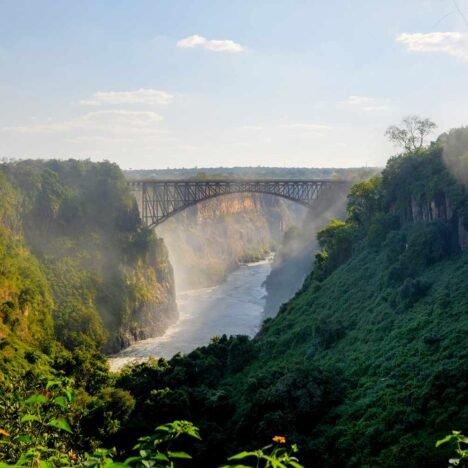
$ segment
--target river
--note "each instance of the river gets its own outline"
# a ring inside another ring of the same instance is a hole
[[[161,357],[170,358],[179,352],[188,353],[198,347],[207,345],[214,336],[239,334],[253,336],[257,333],[264,317],[263,315],[265,290],[263,283],[271,269],[271,259],[242,266],[228,276],[226,282],[214,287],[194,290],[181,293],[177,299],[179,314],[179,320],[173,325],[169,327],[163,336],[138,342],[109,359],[111,369],[115,371],[127,364],[144,360],[150,357]]]

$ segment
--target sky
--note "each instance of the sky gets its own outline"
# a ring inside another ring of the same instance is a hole
[[[438,126],[437,133],[468,124],[468,0],[16,0],[0,0],[0,158],[73,158],[114,161],[124,168],[255,166],[340,167],[381,166],[397,151],[384,137],[385,129],[410,114],[431,118]]]

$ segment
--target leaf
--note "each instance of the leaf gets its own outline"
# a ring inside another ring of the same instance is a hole
[[[67,408],[67,399],[63,396],[57,396],[53,401],[55,404],[65,409]]]
[[[160,425],[162,426],[158,426],[155,430],[156,431],[169,432],[171,429],[167,426],[169,425]]]
[[[17,460],[17,465],[28,465],[31,459],[31,454],[29,450],[28,452],[24,453],[22,453],[18,461]]]
[[[46,389],[49,390],[51,388],[56,387],[60,387],[61,385],[61,381],[57,380],[50,380],[52,381],[48,381],[46,385]]]
[[[176,452],[174,452],[168,451],[167,456],[168,454],[169,458],[182,459],[192,459],[192,456],[185,452],[180,452],[182,451]]]
[[[238,460],[253,456],[257,456],[258,455],[254,452],[250,452],[244,451],[228,458],[229,462],[231,460]]]
[[[57,418],[59,419],[53,419],[49,422],[48,426],[56,428],[65,431],[69,433],[73,433],[73,432],[69,424],[66,420],[62,418]]]
[[[65,388],[64,391],[65,395],[66,395],[68,400],[71,402],[73,399],[73,395],[71,390],[67,388]]]
[[[237,465],[224,465],[219,468],[254,468],[253,466],[240,464],[235,464]]]
[[[35,403],[43,404],[47,402],[47,398],[44,395],[40,394],[35,394],[37,395],[33,395],[27,399],[25,401],[26,404],[37,404]]]
[[[53,464],[48,461],[44,460],[39,460],[39,467],[42,468],[53,468]]]
[[[442,439],[438,440],[435,445],[435,447],[438,447],[443,444],[449,442],[453,440],[454,436],[455,435],[448,435]]]
[[[27,435],[21,435],[23,436],[19,436],[14,439],[14,442],[31,443],[33,442],[33,438],[31,436]]]
[[[160,452],[157,452],[153,457],[153,459],[163,461],[165,461],[169,462],[170,460],[166,455]]]
[[[138,456],[134,456],[127,458],[124,462],[125,465],[132,465],[136,462],[138,462],[142,460],[142,458]]]
[[[22,423],[28,422],[30,421],[34,421],[41,422],[41,418],[35,415],[28,414],[24,416],[23,416],[20,421]]]

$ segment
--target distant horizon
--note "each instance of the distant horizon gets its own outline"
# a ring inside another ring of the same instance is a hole
[[[385,166],[371,166],[367,165],[361,166],[294,166],[260,165],[234,165],[230,166],[226,165],[220,166],[206,166],[202,167],[198,166],[164,167],[145,167],[141,168],[123,167],[116,162],[110,159],[100,159],[69,157],[64,158],[56,157],[4,157],[0,156],[0,163],[11,163],[30,160],[33,161],[50,161],[54,160],[61,161],[73,160],[80,161],[89,161],[98,163],[107,162],[116,164],[124,171],[161,171],[194,170],[204,171],[205,170],[228,169],[296,169],[300,170],[315,169],[325,170],[348,169],[383,169]]]
[[[227,169],[257,169],[255,168],[264,169],[287,169],[310,170],[316,169],[323,170],[332,170],[341,169],[345,170],[350,169],[383,169],[385,166],[351,166],[347,167],[339,166],[264,166],[260,165],[258,166],[220,166],[200,167],[196,166],[188,167],[178,167],[156,168],[143,168],[139,169],[135,168],[122,168],[123,171],[166,171],[189,170],[197,170],[202,171],[206,170]]]

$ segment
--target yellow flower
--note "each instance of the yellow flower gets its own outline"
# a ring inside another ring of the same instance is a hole
[[[4,429],[0,428],[0,435],[2,435],[8,437],[11,435],[6,431]]]
[[[286,438],[282,436],[276,436],[272,438],[273,442],[279,443],[283,444],[286,443]]]

